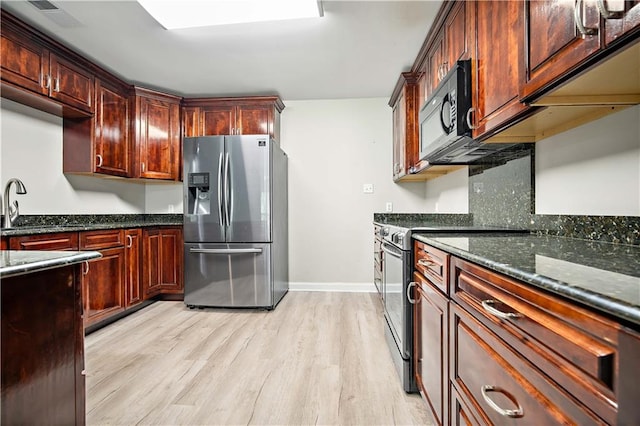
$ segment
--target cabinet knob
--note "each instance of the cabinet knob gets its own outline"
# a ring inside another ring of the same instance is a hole
[[[471,116],[472,114],[475,110],[476,109],[472,107],[467,111],[466,118],[466,123],[468,127],[470,130],[474,130],[478,128],[478,126],[476,126],[472,123]]]
[[[406,293],[407,300],[408,300],[410,304],[416,304],[416,299],[411,298],[411,288],[417,285],[417,283],[415,282],[410,282],[407,288]]]
[[[127,244],[126,248],[131,248],[133,243],[133,240],[131,235],[126,235],[128,244]]]
[[[45,81],[44,82],[44,88],[49,89],[51,86],[51,75],[47,75],[43,77]]]
[[[103,157],[99,154],[96,155],[98,162],[96,166],[97,167],[101,167],[103,164]]]
[[[56,92],[60,92],[60,80],[59,78],[55,78],[54,81],[54,91]]]
[[[83,269],[82,273],[83,275],[87,275],[89,272],[90,266],[88,261],[85,261],[83,264]]]

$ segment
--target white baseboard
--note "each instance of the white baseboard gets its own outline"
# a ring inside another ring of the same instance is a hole
[[[330,283],[308,282],[289,282],[289,291],[305,291],[328,292],[355,292],[368,293],[377,292],[376,286],[372,283]]]

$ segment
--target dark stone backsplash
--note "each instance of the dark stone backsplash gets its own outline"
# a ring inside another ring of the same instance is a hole
[[[473,215],[469,214],[442,214],[418,213],[414,214],[408,213],[374,213],[374,222],[407,227],[412,227],[428,225],[453,225],[458,226],[473,225]]]
[[[529,228],[536,233],[543,234],[623,244],[636,245],[640,245],[640,217],[634,216],[581,216],[559,215],[531,215]]]

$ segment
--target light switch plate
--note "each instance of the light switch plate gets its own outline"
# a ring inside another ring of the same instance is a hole
[[[392,202],[387,202],[385,208],[386,212],[393,212],[393,206]]]
[[[369,183],[370,184],[363,184],[363,193],[369,193],[369,194],[374,192],[374,185]]]

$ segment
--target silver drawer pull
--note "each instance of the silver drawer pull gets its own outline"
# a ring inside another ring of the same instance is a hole
[[[412,299],[410,296],[410,292],[412,287],[417,285],[417,283],[415,282],[410,282],[407,288],[406,293],[407,300],[408,300],[410,304],[416,304],[416,299]]]
[[[431,266],[435,266],[437,265],[435,262],[423,259],[419,259],[417,262],[419,265],[427,267]]]
[[[495,411],[501,415],[506,417],[515,418],[519,418],[524,416],[523,408],[519,404],[513,395],[512,395],[507,391],[497,386],[483,385],[481,388],[481,392],[484,399],[487,404]],[[504,409],[500,407],[488,396],[488,392],[498,392],[503,394],[517,406],[517,409],[513,410],[509,409]]]
[[[586,36],[593,36],[598,35],[598,28],[585,27],[583,20],[582,11],[582,6],[583,0],[576,0],[574,8],[574,15],[575,25],[578,30],[583,38],[586,38]]]
[[[486,311],[499,318],[504,319],[511,319],[520,318],[524,315],[517,313],[511,313],[503,312],[491,306],[495,303],[499,303],[499,301],[490,299],[488,300],[484,300],[481,302],[482,306]]]

